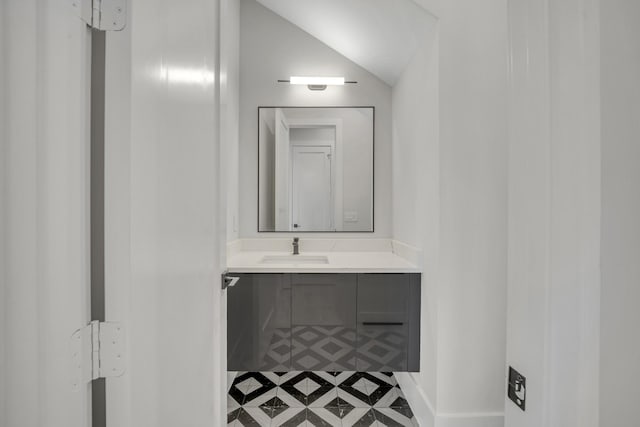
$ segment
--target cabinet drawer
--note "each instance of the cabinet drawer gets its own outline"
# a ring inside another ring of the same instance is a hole
[[[410,285],[410,276],[405,274],[358,274],[357,322],[358,347],[357,356],[357,371],[407,371],[408,362],[409,318],[408,314]]]
[[[353,274],[292,274],[292,370],[355,371],[356,333],[356,302],[357,276]]]

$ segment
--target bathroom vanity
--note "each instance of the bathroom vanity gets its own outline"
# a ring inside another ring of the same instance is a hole
[[[227,334],[228,370],[234,371],[418,371],[420,346],[420,269],[405,256],[407,251],[390,240],[370,237],[358,238],[298,238],[304,232],[336,233],[345,232],[374,233],[374,147],[375,107],[281,107],[258,107],[258,195],[257,230],[262,237],[239,241],[230,248],[227,258],[228,275],[237,277],[227,291]],[[296,232],[291,238],[266,238],[268,232]]]
[[[229,274],[239,278],[236,284],[228,289],[228,370],[237,371],[418,371],[420,344],[420,275],[416,267],[391,252],[336,252],[292,255],[280,252],[253,252],[239,253],[230,258]]]

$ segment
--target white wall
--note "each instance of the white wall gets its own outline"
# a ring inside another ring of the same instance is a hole
[[[557,426],[579,427],[598,426],[598,403],[600,207],[600,159],[598,3],[591,0],[509,0],[509,7],[509,130],[509,212],[507,362],[527,378],[527,408],[524,413],[508,400],[505,404],[505,425],[523,427]]]
[[[429,29],[430,14],[411,0],[321,0],[257,0],[262,4],[289,21],[294,22],[302,29],[338,52],[379,77],[389,85],[394,86],[397,80],[411,60],[418,46],[422,44]]]
[[[221,158],[225,159],[221,165],[221,190],[226,196],[226,214],[224,224],[220,227],[227,232],[227,241],[232,241],[238,238],[239,232],[239,90],[240,81],[239,60],[240,30],[240,0],[220,0],[221,18],[220,26],[220,106]]]
[[[393,206],[393,239],[421,249],[423,254],[421,344],[421,361],[419,381],[433,406],[437,403],[437,314],[438,300],[437,295],[438,273],[440,194],[439,190],[440,178],[439,161],[438,46],[436,21],[434,17],[433,29],[393,88],[392,100],[393,118],[392,194]]]
[[[0,425],[7,427],[29,426],[82,427],[90,424],[90,387],[84,382],[77,382],[78,391],[73,391],[69,344],[70,336],[89,321],[89,207],[88,140],[89,104],[88,99],[90,36],[85,24],[74,14],[67,1],[10,0],[1,2],[0,15],[0,226],[0,360]]]
[[[322,145],[330,145],[335,139],[335,130],[331,127],[318,127],[314,128],[291,128],[291,140],[293,143],[298,142],[302,144],[312,145],[313,143],[318,142]]]
[[[602,123],[602,276],[601,302],[600,426],[617,427],[640,425],[638,406],[640,399],[640,334],[637,329],[640,324],[640,233],[640,126],[640,85],[637,80],[640,75],[640,3],[633,1],[609,0],[601,2],[601,39],[602,65],[601,69]]]
[[[241,0],[240,95],[240,237],[278,237],[275,233],[257,234],[257,166],[258,162],[257,125],[257,106],[376,106],[375,143],[375,233],[357,235],[361,237],[391,237],[391,89],[377,78],[285,20],[252,0]],[[293,75],[335,75],[358,81],[358,85],[347,85],[343,87],[329,87],[326,91],[312,92],[303,86],[293,86],[275,82],[279,79],[286,79]],[[331,235],[337,237],[354,237],[350,234]]]
[[[395,87],[393,97],[394,119],[394,238],[424,249],[422,344],[421,373],[417,379],[435,411],[435,425],[501,426],[503,413],[506,286],[507,129],[506,124],[506,1],[496,0],[488,2],[462,1],[416,1],[438,16],[437,47],[426,45],[414,59]],[[440,105],[435,112],[434,100]]]
[[[503,406],[506,291],[506,205],[507,201],[506,54],[506,0],[479,1],[466,0],[453,2],[445,1],[439,5],[440,98],[440,254],[438,328],[438,412],[444,414],[463,414],[478,418],[475,423],[484,422],[500,425]]]

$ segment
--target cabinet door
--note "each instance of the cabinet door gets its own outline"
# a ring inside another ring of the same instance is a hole
[[[228,356],[228,371],[288,371],[291,365],[291,297],[290,274],[237,274],[241,278],[234,287],[228,288],[228,330],[227,334]]]
[[[356,367],[356,315],[355,310],[356,302],[357,274],[292,274],[292,370],[354,371]]]
[[[357,353],[357,371],[408,371],[409,318],[410,274],[358,274],[357,321],[358,346]]]

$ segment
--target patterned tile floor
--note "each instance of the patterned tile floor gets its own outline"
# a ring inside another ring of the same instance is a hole
[[[234,427],[249,426],[272,427],[296,427],[300,426],[333,427],[370,426],[382,427],[387,426],[418,426],[410,408],[392,373],[364,372],[297,372],[244,372],[237,375],[228,395],[228,425]]]

